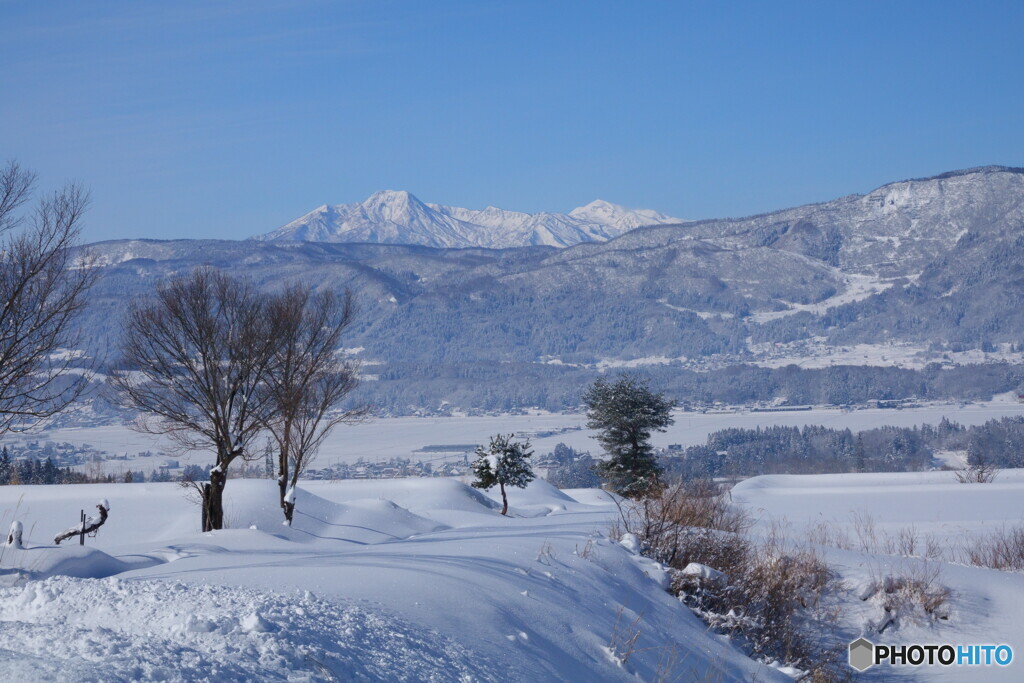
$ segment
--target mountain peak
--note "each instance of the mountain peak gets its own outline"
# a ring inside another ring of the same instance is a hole
[[[419,201],[416,197],[409,192],[404,190],[381,190],[373,193],[362,204],[397,203],[405,203],[411,200]]]
[[[599,198],[588,204],[572,210],[569,215],[575,218],[597,222],[619,229],[623,232],[646,225],[684,223],[683,219],[674,218],[653,210],[645,209],[632,210]]]
[[[492,206],[478,210],[425,203],[405,190],[380,190],[358,204],[324,205],[272,232],[253,239],[270,241],[362,242],[408,244],[450,248],[475,247],[500,248],[534,245],[564,247],[584,242],[604,241],[641,225],[682,222],[655,211],[645,210],[634,211],[602,200],[597,200],[568,214],[542,212],[533,214],[506,210]]]

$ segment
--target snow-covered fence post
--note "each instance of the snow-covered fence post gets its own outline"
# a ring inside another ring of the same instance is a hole
[[[101,499],[97,505],[99,512],[99,518],[86,518],[83,509],[81,523],[57,535],[54,539],[54,543],[58,545],[63,541],[76,536],[80,536],[80,543],[84,545],[84,538],[85,534],[95,533],[107,520],[110,504],[106,499]]]
[[[11,525],[9,535],[8,534],[6,545],[13,547],[16,549],[23,549],[22,541],[23,533],[23,525],[21,521],[13,521]]]

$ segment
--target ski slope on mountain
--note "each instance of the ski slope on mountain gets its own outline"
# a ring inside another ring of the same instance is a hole
[[[14,518],[24,523],[26,550],[7,547],[0,561],[0,676],[5,680],[504,680],[653,680],[662,674],[683,680],[777,680],[780,672],[753,662],[713,635],[684,607],[662,589],[662,572],[606,536],[617,509],[601,491],[560,492],[541,481],[510,492],[510,517],[502,517],[494,498],[455,480],[426,479],[353,482],[310,482],[300,489],[294,528],[283,527],[272,481],[230,480],[226,493],[228,530],[198,533],[198,510],[174,484],[1,487],[0,500],[5,523]],[[52,537],[102,497],[111,503],[110,519],[86,545],[52,546]],[[631,655],[625,644],[639,632]]]

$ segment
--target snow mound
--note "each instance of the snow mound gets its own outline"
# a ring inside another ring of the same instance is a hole
[[[329,482],[306,482],[304,486],[327,501],[343,503],[372,499],[389,500],[418,516],[450,526],[459,526],[481,514],[490,516],[501,505],[482,492],[454,479],[438,478],[411,478],[406,479]]]
[[[372,609],[321,599],[310,593],[285,595],[240,588],[155,581],[85,580],[60,577],[32,583],[22,588],[0,589],[0,638],[4,643],[2,669],[5,680],[216,680],[221,681],[276,680],[390,680],[399,681],[496,680],[500,675],[461,645],[437,632]]]
[[[276,483],[264,480],[234,481],[227,493],[226,513],[232,528],[253,528],[296,541],[321,540],[347,541],[359,544],[372,544],[440,530],[446,526],[415,514],[391,500],[379,498],[349,500],[343,503],[332,501],[300,488],[295,493],[295,513],[291,528],[283,527],[283,512],[277,504],[278,490]]]
[[[607,491],[597,488],[587,488],[585,489],[562,489],[562,493],[580,504],[587,505],[596,505],[605,506],[614,502],[617,496]]]
[[[6,548],[0,560],[0,584],[5,585],[21,584],[28,580],[36,580],[56,576],[99,579],[115,575],[137,566],[129,564],[93,547],[76,545],[61,547],[31,547],[23,549]]]
[[[577,502],[546,481],[539,479],[534,479],[524,489],[514,488],[507,488],[510,515],[521,517],[534,517],[555,514],[566,511],[569,507]],[[496,501],[500,501],[500,490],[495,487],[488,490],[487,494]]]

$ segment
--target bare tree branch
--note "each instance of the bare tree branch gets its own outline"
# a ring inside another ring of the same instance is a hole
[[[136,424],[143,431],[169,435],[187,449],[212,448],[217,455],[209,483],[203,485],[203,531],[223,528],[223,492],[230,463],[237,458],[248,458],[248,446],[262,429],[272,404],[264,386],[279,338],[262,300],[248,281],[232,278],[213,269],[199,269],[190,275],[160,285],[152,300],[133,305],[127,315],[121,343],[121,367],[127,369],[111,375],[110,383],[123,403],[153,416]]]
[[[78,398],[86,388],[93,374],[89,368],[75,375],[75,351],[82,341],[72,326],[73,319],[87,304],[86,293],[99,275],[88,252],[75,256],[73,250],[80,234],[80,222],[89,202],[88,193],[79,185],[71,184],[41,199],[27,217],[18,211],[30,199],[36,176],[12,161],[0,172],[0,234],[5,235],[0,247],[0,433],[27,428],[58,413]]]
[[[271,360],[273,370],[268,376],[267,387],[273,410],[269,411],[265,425],[278,449],[278,479],[281,505],[287,522],[291,522],[296,501],[289,493],[312,461],[323,441],[337,425],[359,421],[368,413],[365,409],[339,410],[339,404],[357,385],[357,365],[340,357],[341,336],[352,320],[355,308],[350,291],[340,295],[330,291],[316,292],[309,286],[293,285],[271,300],[268,310],[280,340]]]

